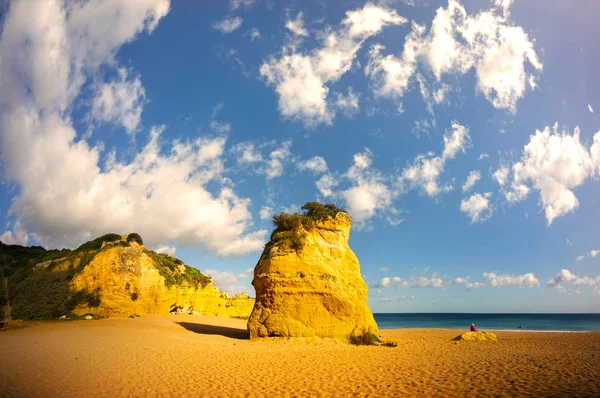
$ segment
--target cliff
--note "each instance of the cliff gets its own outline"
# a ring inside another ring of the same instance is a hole
[[[348,245],[352,222],[348,213],[338,211],[332,204],[324,213],[319,204],[309,203],[302,208],[308,210],[305,215],[282,215],[274,217],[274,222],[277,226],[265,248],[255,269],[252,283],[256,291],[256,301],[247,325],[251,338],[274,336],[287,337],[322,337],[347,338],[353,333],[368,330],[378,335],[378,329],[371,312],[367,306],[367,287],[361,276],[358,259]]]
[[[71,313],[78,315],[87,314],[122,317],[151,314],[188,313],[234,317],[249,316],[255,300],[243,294],[231,297],[225,292],[220,292],[209,277],[179,260],[164,254],[159,254],[145,249],[138,234],[123,235],[109,234],[92,241],[87,242],[75,250],[53,250],[47,251],[40,247],[25,248],[0,244],[0,276],[4,276],[0,294],[0,307],[4,307],[5,314],[12,314],[13,319],[38,319],[59,317]]]

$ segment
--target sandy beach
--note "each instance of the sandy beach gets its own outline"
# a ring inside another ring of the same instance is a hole
[[[40,322],[0,331],[0,395],[4,397],[25,397],[208,396],[212,397],[283,396],[600,396],[600,333],[540,333],[498,332],[499,342],[454,342],[450,340],[460,332],[455,330],[421,329],[382,330],[383,337],[398,342],[398,347],[357,347],[334,340],[320,339],[249,341],[245,320],[200,316],[179,315],[175,316],[151,316],[143,318]]]

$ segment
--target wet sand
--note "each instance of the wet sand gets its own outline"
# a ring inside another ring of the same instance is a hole
[[[125,319],[39,322],[10,330],[0,330],[0,397],[108,397],[205,396],[209,397],[288,396],[600,396],[600,333],[551,333],[497,332],[499,342],[452,342],[452,338],[459,334],[457,330],[415,329],[382,330],[383,337],[398,342],[398,347],[356,347],[340,341],[324,339],[249,341],[244,320],[201,316],[178,315]]]

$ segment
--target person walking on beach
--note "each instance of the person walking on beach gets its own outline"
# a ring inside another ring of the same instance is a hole
[[[472,323],[470,327],[470,331],[473,332],[477,331],[476,330],[476,328],[474,324]]]

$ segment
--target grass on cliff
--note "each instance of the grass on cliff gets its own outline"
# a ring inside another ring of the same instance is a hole
[[[265,251],[269,251],[272,247],[277,246],[283,250],[292,250],[297,252],[302,249],[305,236],[305,232],[312,228],[316,222],[324,220],[330,217],[335,218],[338,213],[346,211],[333,204],[321,204],[317,202],[308,202],[301,207],[303,214],[296,213],[290,214],[281,212],[279,215],[273,215],[272,221],[275,227],[271,235],[270,240],[265,247]]]
[[[165,285],[166,287],[186,285],[198,289],[199,287],[204,288],[213,280],[210,277],[203,274],[197,269],[186,265],[180,260],[163,253],[158,253],[149,250],[145,250],[145,253],[152,258],[154,265],[158,270],[160,275],[165,279]],[[185,272],[180,274],[178,269],[182,264],[185,268]]]

